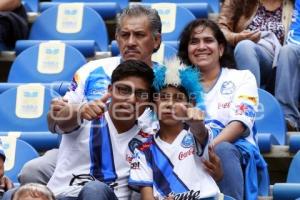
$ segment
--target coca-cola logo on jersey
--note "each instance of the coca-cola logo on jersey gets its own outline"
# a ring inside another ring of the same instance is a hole
[[[178,159],[181,160],[185,159],[186,158],[191,155],[194,155],[195,154],[195,150],[194,147],[192,147],[187,151],[183,151],[179,153]]]

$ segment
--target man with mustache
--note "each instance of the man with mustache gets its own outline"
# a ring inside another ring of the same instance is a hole
[[[160,18],[156,10],[147,7],[139,6],[135,6],[130,8],[124,9],[117,19],[117,24],[115,36],[120,49],[121,57],[112,57],[89,62],[78,70],[74,76],[70,89],[62,99],[53,99],[51,107],[48,116],[48,123],[50,132],[71,133],[77,129],[81,122],[77,119],[79,107],[85,113],[89,113],[87,119],[91,120],[97,118],[101,111],[93,109],[97,106],[91,106],[91,104],[97,105],[97,99],[101,97],[106,91],[112,72],[118,64],[129,59],[140,60],[144,62],[153,68],[159,64],[151,62],[152,53],[156,51],[159,47],[161,42],[161,28],[162,26]],[[22,185],[29,182],[35,182],[43,184],[47,184],[55,168],[58,150],[54,149],[49,151],[43,156],[27,163],[23,168],[19,176],[19,179]],[[90,104],[83,104],[88,101]]]

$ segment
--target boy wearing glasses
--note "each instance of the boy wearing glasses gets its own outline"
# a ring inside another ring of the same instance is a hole
[[[69,199],[73,200],[94,199],[130,199],[130,192],[128,186],[128,179],[130,166],[126,159],[126,151],[129,141],[137,135],[141,128],[136,123],[137,118],[144,112],[149,103],[152,82],[154,77],[152,69],[147,65],[140,61],[129,60],[121,63],[112,73],[111,83],[108,87],[108,93],[101,98],[96,100],[98,102],[89,102],[81,106],[79,113],[82,124],[77,131],[70,134],[63,134],[61,144],[59,150],[59,155],[54,174],[47,185],[55,193],[57,200],[62,200]],[[94,185],[95,192],[87,189],[89,185]],[[86,107],[94,108],[87,110],[82,110]],[[111,99],[109,104],[106,103],[109,98]],[[95,120],[89,121],[91,119]]]
[[[123,9],[121,13],[117,16],[116,33],[115,38],[118,44],[120,51],[120,56],[101,59],[89,62],[78,70],[74,76],[70,89],[62,99],[54,99],[51,103],[51,108],[48,115],[48,126],[50,131],[54,133],[70,133],[75,130],[80,122],[77,118],[77,106],[83,102],[92,101],[101,97],[107,89],[107,85],[110,83],[112,71],[122,62],[128,60],[141,60],[153,68],[157,67],[159,63],[151,62],[152,53],[158,50],[161,42],[161,32],[162,26],[160,18],[156,10],[145,6],[137,5]],[[48,151],[42,156],[32,160],[24,165],[19,175],[19,179],[21,184],[32,182],[47,184],[55,168],[58,151],[56,148]],[[93,110],[94,115],[97,110]]]

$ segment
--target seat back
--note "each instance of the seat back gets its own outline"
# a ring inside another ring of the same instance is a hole
[[[161,63],[163,64],[165,60],[169,60],[177,55],[177,50],[173,47],[170,45],[165,44],[162,42],[158,51],[152,55],[152,61],[159,62],[157,63]]]
[[[49,131],[48,132],[44,131],[21,132],[20,131],[16,132],[1,132],[0,130],[0,138],[3,137],[15,137],[30,144],[33,148],[39,152],[44,152],[50,149],[56,148],[60,147],[59,146],[61,138],[61,134],[54,134]]]
[[[186,25],[190,22],[195,19],[195,16],[187,9],[183,7],[177,5],[173,3],[153,3],[155,4],[151,4],[151,7],[157,10],[160,16],[162,23],[162,40],[165,41],[174,41],[178,40],[181,33],[184,29]]]
[[[168,3],[174,3],[178,4],[183,3],[208,3],[213,10],[214,12],[219,13],[220,11],[220,0],[183,0],[185,1],[179,0],[168,0]],[[159,3],[163,1],[159,0],[141,0],[141,2],[146,3]]]
[[[0,109],[0,131],[48,131],[47,120],[47,113],[49,109],[50,103],[52,99],[59,96],[56,92],[50,89],[39,84],[26,84],[18,87],[9,89],[4,92],[0,94],[0,100],[1,104]]]
[[[54,6],[44,11],[36,20],[33,24],[29,36],[29,40],[94,40],[96,43],[96,49],[102,51],[108,51],[108,35],[105,23],[104,22],[100,15],[99,15],[92,9],[86,6],[85,7],[82,3],[66,4],[63,3],[56,6]]]
[[[28,161],[39,156],[37,151],[30,145],[26,142],[15,138],[16,137],[6,136],[2,136],[1,139],[3,147],[6,157],[5,166],[4,164],[5,171],[5,175],[9,177],[12,181],[16,183],[18,182],[18,178],[17,177],[24,164]]]
[[[260,104],[259,105],[257,114],[255,122],[258,134],[261,133],[271,133],[276,139],[279,143],[281,145],[285,145],[286,143],[286,133],[285,122],[283,112],[277,100],[271,94],[264,90],[259,88],[258,91]]]
[[[128,2],[130,1],[126,0],[113,0],[115,1],[111,0],[101,0],[101,4],[102,3],[107,2],[115,2],[119,4],[122,9],[126,8],[127,6],[128,8]],[[76,2],[100,2],[99,0],[52,0],[52,2],[71,2],[69,3]]]
[[[287,178],[287,183],[300,183],[300,170],[299,172],[300,168],[300,151],[298,151],[298,153],[294,155],[294,156],[290,165]]]
[[[50,83],[56,81],[71,81],[76,70],[87,62],[82,54],[78,50],[73,47],[60,42],[49,42],[47,43],[41,43],[40,45],[36,45],[25,50],[17,56],[13,63],[9,72],[8,78],[8,82],[15,83]]]
[[[38,12],[39,4],[39,0],[22,0],[22,4],[23,4],[27,12]]]

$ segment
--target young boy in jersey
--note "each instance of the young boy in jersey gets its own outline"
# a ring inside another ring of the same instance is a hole
[[[199,83],[199,74],[197,70],[180,65],[179,61],[175,59],[166,63],[166,67],[159,68],[155,73],[154,88],[157,93],[154,97],[160,129],[156,135],[146,137],[148,134],[139,134],[141,140],[146,141],[136,148],[132,157],[129,185],[140,190],[142,199],[199,199],[205,197],[212,197],[220,192],[213,178],[206,172],[201,159],[208,156],[207,151],[211,136],[203,123],[204,113],[199,107],[203,109],[202,88]]]
[[[126,159],[126,151],[129,141],[136,136],[140,129],[136,122],[138,117],[143,113],[148,104],[153,80],[154,76],[153,71],[150,67],[141,61],[128,60],[123,62],[113,71],[111,79],[111,84],[108,88],[108,93],[94,102],[88,102],[86,106],[93,108],[88,111],[82,112],[79,107],[80,118],[83,122],[76,132],[68,134],[63,134],[56,166],[55,171],[47,186],[53,191],[58,200],[78,200],[93,199],[126,200],[130,199],[130,191],[128,187],[128,180],[130,167]],[[98,112],[98,119],[91,121],[85,120],[95,116],[94,109]],[[111,100],[107,107],[106,103],[110,96]]]

